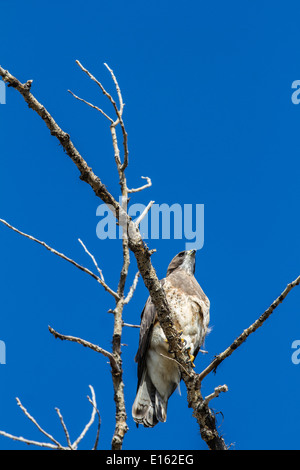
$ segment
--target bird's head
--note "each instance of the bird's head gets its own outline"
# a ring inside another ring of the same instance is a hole
[[[167,276],[173,272],[178,269],[184,270],[188,273],[192,275],[194,275],[195,271],[195,260],[196,250],[191,250],[187,251],[183,251],[177,254],[172,260],[168,267],[167,274]]]

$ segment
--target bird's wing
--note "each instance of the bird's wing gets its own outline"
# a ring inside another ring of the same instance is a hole
[[[192,281],[194,290],[194,294],[190,298],[198,305],[199,309],[199,313],[201,318],[202,330],[203,333],[202,340],[196,349],[194,353],[194,357],[196,357],[205,338],[205,337],[209,330],[208,326],[210,319],[210,302],[208,298],[204,293],[202,289],[195,278],[193,276]]]
[[[137,387],[138,389],[144,370],[146,357],[152,333],[152,329],[155,322],[156,316],[156,310],[150,296],[149,296],[142,312],[141,316],[141,320],[139,341],[139,345],[138,350],[135,357],[135,362],[139,363],[138,364],[138,383]],[[161,282],[162,287],[164,283],[164,278]]]

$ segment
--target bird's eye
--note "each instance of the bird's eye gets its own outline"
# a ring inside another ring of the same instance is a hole
[[[185,252],[183,252],[185,251],[181,252],[177,255],[180,257],[184,256]]]

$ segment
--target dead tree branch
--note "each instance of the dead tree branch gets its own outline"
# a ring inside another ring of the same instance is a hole
[[[149,203],[144,210],[135,221],[136,226],[138,227],[141,222],[147,214],[151,208],[154,203],[154,201],[150,201]]]
[[[257,320],[241,333],[241,335],[224,351],[215,357],[215,359],[210,363],[208,367],[201,372],[198,377],[200,382],[212,371],[216,371],[217,367],[227,358],[240,346],[244,343],[247,338],[260,327],[263,325],[263,324],[269,317],[278,306],[286,297],[291,290],[296,286],[300,284],[300,276],[292,282],[288,284],[284,291],[280,295],[268,308]]]
[[[37,239],[36,238],[21,231],[4,220],[0,218],[0,222],[2,223],[12,230],[21,235],[39,244],[45,248],[52,253],[67,261],[82,271],[88,274],[92,277],[108,292],[115,298],[118,299],[118,294],[111,289],[103,280],[88,269],[82,266],[70,258],[51,247],[44,242]]]
[[[150,178],[149,177],[145,177],[141,176],[142,179],[146,179],[148,183],[138,188],[128,189],[128,193],[136,193],[141,191],[152,186],[152,182]]]
[[[128,304],[130,300],[131,300],[136,289],[140,273],[137,270],[136,276],[135,274],[134,280],[126,297],[124,300],[124,304]]]
[[[91,258],[96,268],[99,273],[101,279],[104,284],[105,282],[104,277],[101,269],[99,268],[94,256],[89,252],[84,244],[81,240],[82,239],[78,239],[78,240],[83,247],[85,251]]]
[[[109,359],[112,369],[117,373],[121,372],[120,371],[118,363],[117,363],[113,354],[96,345],[89,342],[80,338],[68,335],[64,335],[58,332],[52,328],[53,327],[48,326],[49,331],[55,338],[59,338],[60,340],[64,340],[74,342],[80,344],[85,347],[87,347],[98,353],[102,354],[103,355]]]
[[[213,393],[204,398],[203,402],[203,406],[209,405],[208,404],[212,399],[217,397],[223,392],[227,392],[228,390],[228,389],[227,385],[223,385],[215,388]]]
[[[89,387],[93,398],[87,397],[92,406],[92,413],[89,421],[77,439],[72,444],[71,442],[69,433],[59,408],[55,408],[59,418],[65,434],[67,442],[67,446],[63,445],[58,441],[49,433],[42,428],[37,422],[35,418],[29,413],[18,398],[16,398],[17,404],[25,415],[37,428],[40,432],[48,438],[50,442],[43,442],[31,440],[20,436],[16,436],[0,430],[0,435],[21,442],[28,444],[55,450],[77,450],[79,444],[84,438],[94,422],[96,414],[98,415],[98,424],[95,443],[93,450],[96,450],[99,438],[100,426],[101,420],[99,411],[97,407],[95,392],[91,384]]]
[[[134,328],[140,328],[140,325],[131,324],[123,322],[123,326]]]
[[[85,103],[86,104],[90,107],[97,110],[103,115],[112,123],[113,123],[113,119],[110,118],[103,110],[89,102],[81,98],[76,95],[70,90],[67,91],[76,99],[80,101]]]
[[[62,449],[63,448],[59,442],[50,434],[44,430],[30,414],[22,404],[18,397],[16,399],[17,403],[27,418],[37,427],[39,431],[43,434],[51,441],[56,445],[58,449]]]
[[[96,403],[95,396],[94,397],[92,392],[92,400],[88,395],[87,397],[89,402],[90,402],[94,409],[98,417],[98,423],[96,437],[94,445],[92,450],[97,450],[99,439],[101,424],[101,417]]]
[[[77,450],[79,444],[85,436],[88,431],[94,422],[97,413],[100,420],[100,415],[98,410],[97,407],[95,393],[93,387],[90,386],[91,393],[93,398],[87,397],[89,401],[92,405],[92,412],[91,417],[89,421],[84,428],[81,433],[72,445],[72,450]],[[98,427],[96,437],[96,442],[98,442],[99,434],[99,425]]]
[[[69,449],[70,448],[72,447],[72,443],[71,442],[69,433],[65,423],[62,415],[59,409],[60,408],[55,408],[55,410],[57,413],[64,431],[66,438]]]

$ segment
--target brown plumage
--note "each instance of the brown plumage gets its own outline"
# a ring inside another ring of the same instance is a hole
[[[132,415],[136,423],[140,423],[147,427],[153,427],[160,421],[165,423],[167,415],[167,406],[169,398],[180,383],[181,377],[180,369],[176,363],[169,359],[175,356],[169,352],[168,344],[157,317],[154,305],[149,297],[142,312],[139,345],[135,359],[138,364],[138,383],[136,397],[132,409]],[[181,252],[175,256],[169,265],[166,277],[161,282],[166,294],[167,300],[173,315],[172,319],[178,331],[182,331],[182,337],[191,355],[196,356],[205,338],[208,328],[210,303],[194,276],[195,268],[195,250]]]

